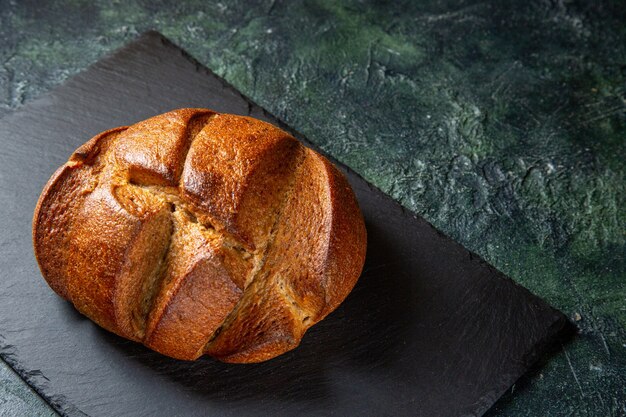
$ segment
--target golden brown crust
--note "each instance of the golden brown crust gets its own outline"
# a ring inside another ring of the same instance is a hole
[[[307,329],[330,313],[344,300],[358,279],[365,259],[366,232],[356,199],[344,176],[331,163],[278,128],[252,118],[217,113],[206,109],[179,109],[124,128],[104,132],[80,147],[49,181],[41,195],[33,221],[34,248],[42,273],[52,288],[102,327],[170,356],[190,360],[207,353],[226,362],[257,362],[269,359],[297,346]]]
[[[106,148],[109,142],[126,129],[125,126],[109,130],[97,135],[77,149],[66,163],[56,171],[46,185],[38,201],[33,218],[33,239],[35,255],[42,273],[53,290],[65,299],[69,299],[69,295],[66,282],[69,251],[68,246],[70,242],[69,235],[74,222],[73,215],[82,204],[93,184],[93,178],[86,178],[92,169],[80,169],[87,165],[92,167],[102,148]]]
[[[256,362],[268,359],[296,347],[305,331],[337,307],[352,289],[364,263],[366,239],[365,227],[352,191],[343,176],[328,161],[308,148],[302,162],[296,171],[294,184],[282,212],[274,239],[258,279],[246,291],[246,295],[233,315],[232,321],[226,323],[219,335],[207,347],[207,353],[227,362]]]
[[[241,297],[242,291],[235,284],[220,257],[222,251],[220,239],[209,239],[198,224],[189,221],[184,213],[176,212],[174,216],[175,229],[170,246],[170,255],[168,260],[164,283],[153,304],[146,325],[146,333],[144,342],[148,347],[170,356],[183,359],[194,359],[201,355],[205,343],[213,334]]]
[[[226,230],[237,237],[243,244],[252,249],[257,248],[268,235],[290,175],[289,174],[300,146],[296,140],[281,130],[271,125],[248,117],[220,114],[210,120],[198,135],[194,145],[189,151],[185,164],[181,182],[181,192],[197,209],[206,212],[215,228]]]
[[[131,126],[117,142],[115,148],[115,155],[117,160],[128,165],[132,181],[146,185],[152,184],[176,186],[180,177],[184,161],[190,146],[195,137],[215,113],[209,110],[201,109],[184,109],[156,116]]]

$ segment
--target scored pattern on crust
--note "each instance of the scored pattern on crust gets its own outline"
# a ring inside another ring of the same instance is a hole
[[[344,177],[328,161],[276,127],[248,117],[220,114],[204,109],[181,109],[98,135],[77,150],[53,176],[40,197],[33,224],[35,252],[43,274],[53,289],[102,327],[174,358],[194,359],[206,353],[228,362],[255,362],[268,359],[296,347],[306,330],[333,310],[346,297],[359,276],[365,257],[365,228],[353,194]]]

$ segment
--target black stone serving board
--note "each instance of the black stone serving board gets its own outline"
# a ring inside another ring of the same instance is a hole
[[[355,190],[366,221],[369,242],[365,267],[357,286],[340,308],[308,332],[299,348],[267,363],[248,365],[226,365],[207,357],[194,362],[175,361],[104,331],[79,314],[49,289],[36,266],[31,245],[31,218],[40,191],[54,170],[65,162],[74,149],[100,131],[119,125],[126,125],[178,107],[208,107],[218,111],[250,115],[282,126],[308,145],[315,147],[154,31],[150,32],[86,70],[49,94],[0,121],[0,196],[4,208],[0,213],[0,260],[0,355],[62,415],[123,416],[264,416],[325,415],[344,416],[443,416],[482,415],[554,342],[570,335],[570,325],[565,316],[444,235],[340,164]]]

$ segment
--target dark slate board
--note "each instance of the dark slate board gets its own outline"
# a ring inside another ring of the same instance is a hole
[[[256,365],[226,365],[205,357],[194,363],[172,360],[101,330],[54,294],[45,283],[36,266],[31,245],[31,219],[37,198],[48,177],[79,145],[101,130],[131,123],[177,107],[209,107],[219,111],[251,115],[280,125],[278,121],[157,33],[148,33],[47,95],[0,122],[0,196],[2,200],[0,256],[3,261],[0,284],[0,353],[60,414],[104,416],[235,416],[352,415],[435,416],[480,415],[546,351],[550,343],[570,333],[570,324],[564,316],[410,212],[343,166],[357,195],[366,220],[369,244],[366,264],[359,282],[342,307],[307,333],[300,348],[274,360]]]

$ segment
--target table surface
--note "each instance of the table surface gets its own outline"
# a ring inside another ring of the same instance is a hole
[[[488,414],[494,416],[559,415],[626,415],[626,209],[626,25],[626,5],[622,2],[531,1],[475,2],[430,1],[395,3],[314,1],[300,2],[224,2],[56,1],[0,1],[0,116],[15,110],[148,29],[159,30],[235,86],[377,186],[572,318],[581,331],[575,342],[562,347],[543,367],[518,382]],[[0,366],[0,415],[53,415],[52,411],[10,370]]]

